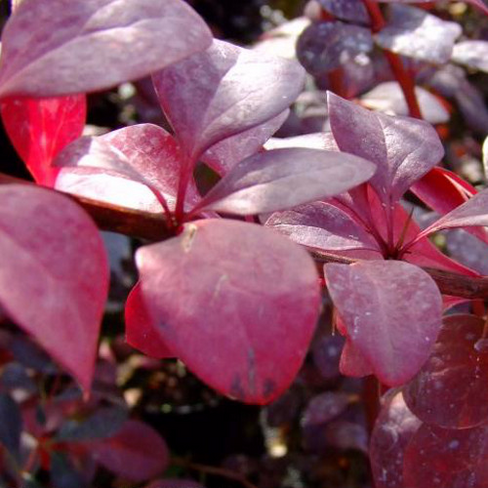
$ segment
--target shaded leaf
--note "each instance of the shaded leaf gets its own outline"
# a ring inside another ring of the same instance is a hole
[[[286,209],[321,198],[327,198],[341,193],[369,179],[375,171],[375,166],[367,161],[348,154],[301,148],[272,150],[252,156],[234,166],[204,198],[198,207],[240,215],[249,215]]]
[[[370,460],[376,488],[404,488],[403,471],[404,451],[412,437],[421,425],[421,421],[408,409],[401,392],[393,391],[386,395],[382,408],[378,416],[371,436],[370,449]]]
[[[477,344],[483,337],[484,320],[480,318],[468,315],[453,315],[445,318],[443,327],[429,359],[416,376],[405,388],[405,399],[412,412],[425,422],[447,428],[468,428],[483,424],[488,420],[488,393],[485,386],[488,379],[488,357],[485,351],[477,350]]]
[[[370,30],[366,28],[354,25],[347,24],[340,22],[329,22],[314,22],[303,32],[298,41],[297,46],[297,57],[306,70],[313,75],[318,76],[337,68],[354,59],[358,54],[370,52],[373,48],[373,40]]]
[[[352,265],[328,264],[324,267],[329,292],[347,328],[347,335],[354,347],[362,354],[382,383],[392,386],[400,385],[411,379],[419,370],[429,356],[441,325],[442,301],[440,293],[433,279],[422,270],[405,262],[395,261],[382,261],[368,262],[364,261]]]
[[[377,43],[383,48],[405,56],[432,63],[443,64],[450,59],[455,40],[461,35],[462,29],[459,24],[442,20],[420,9],[404,5],[391,5],[390,10],[389,20],[386,26],[376,36]]]
[[[82,475],[78,472],[65,454],[54,452],[50,458],[50,479],[54,488],[88,488],[88,483],[84,480]]]
[[[154,429],[139,421],[128,420],[119,433],[109,439],[89,444],[90,451],[94,459],[100,464],[117,475],[130,481],[137,482],[148,480],[162,473],[168,464],[169,458],[168,449],[165,442]]]
[[[22,420],[20,408],[16,402],[7,394],[0,393],[0,442],[9,452],[13,456],[18,460],[20,455],[20,440],[22,429]]]
[[[125,310],[126,339],[127,343],[150,357],[159,358],[163,358],[174,357],[162,339],[155,326],[148,312],[142,296],[140,283],[137,283],[131,291],[126,301]]]
[[[16,94],[48,97],[99,90],[113,86],[124,81],[136,79],[176,62],[207,47],[211,42],[211,33],[203,21],[186,3],[179,0],[92,0],[81,2],[74,2],[70,0],[52,0],[48,2],[33,0],[24,0],[7,22],[2,35],[2,49],[0,67],[0,98]]]
[[[360,23],[369,23],[369,15],[364,5],[361,0],[318,0],[323,9],[334,16],[335,18]]]
[[[163,70],[153,74],[153,82],[161,104],[173,128],[185,154],[193,161],[210,147],[222,140],[266,122],[282,113],[294,100],[301,91],[304,80],[304,71],[297,62],[267,55],[238,47],[226,42],[214,40],[212,46],[205,51]]]
[[[441,160],[444,150],[441,141],[432,126],[426,122],[415,119],[403,117],[392,117],[364,109],[329,92],[328,99],[331,129],[337,144],[341,151],[352,153],[376,164],[378,168],[370,183],[377,192],[382,202],[389,207],[393,203],[397,202],[412,184],[419,179]]]
[[[350,395],[342,392],[324,392],[312,398],[307,405],[301,420],[301,424],[303,428],[316,427],[321,424],[324,424],[335,418],[345,411],[351,401]]]
[[[1,206],[0,211],[0,253],[2,260],[0,271],[0,300],[2,307],[13,321],[36,338],[49,354],[78,379],[84,388],[90,388],[96,354],[100,323],[107,295],[109,271],[103,243],[95,225],[80,207],[67,198],[47,190],[21,185],[9,185],[0,189]]]
[[[64,97],[42,99],[24,98],[5,98],[0,103],[0,110],[4,126],[16,150],[33,176],[37,183],[52,187],[58,171],[50,166],[56,155],[67,145],[81,136],[85,124],[86,112],[86,95],[73,95]]]
[[[318,369],[323,377],[327,379],[332,379],[339,376],[339,362],[342,350],[344,346],[344,338],[337,334],[322,337],[314,343],[312,350],[313,359],[315,365]]]
[[[279,396],[289,385],[298,371],[308,348],[318,315],[319,293],[316,271],[312,260],[304,250],[274,232],[255,225],[235,221],[208,219],[187,224],[179,237],[139,249],[136,256],[144,299],[147,307],[165,343],[196,374],[207,383],[225,394],[249,403],[266,403]]]

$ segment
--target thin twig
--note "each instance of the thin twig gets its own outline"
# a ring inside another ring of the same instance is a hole
[[[151,241],[159,241],[174,236],[166,227],[166,223],[163,215],[132,210],[76,196],[65,194],[81,205],[92,217],[100,229],[115,232],[134,237],[139,237]],[[488,277],[471,277],[431,268],[423,268],[436,282],[442,294],[471,299],[488,299]],[[353,264],[359,260],[336,255],[318,250],[308,249],[311,255],[318,264],[334,263]],[[15,178],[0,173],[0,185],[13,183],[30,185],[34,184]]]

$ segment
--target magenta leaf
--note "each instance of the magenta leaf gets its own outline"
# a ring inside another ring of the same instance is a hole
[[[259,151],[263,145],[281,126],[287,118],[290,111],[288,109],[277,116],[257,126],[225,139],[218,143],[212,146],[202,155],[201,159],[219,174],[223,176],[233,167],[239,162]]]
[[[139,421],[129,420],[115,436],[101,441],[88,444],[92,457],[100,464],[117,475],[133,482],[139,482],[151,479],[161,474],[167,467],[169,460],[169,453],[165,442],[154,429]]]
[[[133,288],[126,301],[125,308],[126,340],[128,344],[144,353],[145,355],[156,358],[170,358],[175,356],[170,351],[158,332],[148,312],[142,297],[140,283],[137,283]]]
[[[453,49],[452,57],[452,61],[469,67],[470,68],[488,72],[488,42],[481,40],[467,40],[456,44]]]
[[[84,137],[77,140],[64,149],[53,162],[55,166],[63,168],[56,181],[56,188],[65,191],[127,207],[158,212],[162,210],[153,190],[162,195],[170,208],[174,209],[181,164],[181,157],[178,145],[174,138],[162,128],[152,124],[139,124],[117,130],[98,137]],[[187,196],[187,203],[194,205],[200,200],[195,184],[191,182]],[[123,189],[132,189],[126,194]]]
[[[405,485],[409,488],[431,488],[437,486],[444,488],[485,488],[488,484],[488,472],[486,465],[488,458],[488,426],[482,426],[470,429],[454,430],[444,429],[434,425],[422,424],[413,436],[404,453],[404,464],[403,477]]]
[[[405,388],[405,399],[410,409],[424,422],[452,429],[476,427],[488,421],[488,393],[485,387],[488,380],[488,358],[485,351],[479,349],[477,345],[483,341],[483,319],[468,315],[453,315],[445,318],[443,327],[430,358],[417,375]]]
[[[401,392],[393,391],[387,394],[371,435],[370,450],[370,460],[376,488],[404,488],[403,475],[404,452],[410,440],[421,425],[421,421],[413,415],[406,405]]]
[[[265,225],[289,237],[297,243],[311,247],[328,251],[334,250],[373,249],[380,251],[376,240],[357,222],[348,214],[339,208],[326,202],[314,202],[289,210],[275,213],[267,220]]]
[[[64,97],[40,99],[26,98],[5,98],[0,103],[0,111],[5,128],[16,150],[37,182],[42,185],[53,186],[58,171],[50,166],[54,158],[65,146],[81,136],[85,124],[86,112],[86,95],[73,95]]]
[[[94,0],[82,2],[74,2],[70,0],[52,0],[48,2],[33,0],[24,0],[8,21],[3,31],[0,70],[0,98],[15,95],[25,95],[49,97],[104,89],[125,81],[139,78],[205,49],[211,42],[211,33],[201,18],[182,0]]]
[[[24,330],[33,335],[46,351],[75,377],[84,388],[88,389],[92,379],[100,325],[107,294],[109,272],[103,243],[93,222],[78,206],[68,199],[45,189],[13,185],[0,187],[1,206],[0,211],[0,253],[2,260],[0,271],[0,302],[7,315]]]
[[[353,59],[359,54],[370,52],[373,48],[373,39],[370,30],[366,28],[354,25],[347,24],[340,22],[317,22],[313,23],[303,32],[298,41],[297,46],[297,54],[298,58],[307,71],[316,76],[324,75],[327,72],[340,67]]]
[[[280,395],[291,383],[305,357],[318,315],[319,299],[318,281],[313,261],[304,250],[287,239],[259,226],[236,221],[208,219],[187,224],[181,234],[176,238],[139,249],[136,255],[144,300],[161,336],[172,352],[204,381],[222,393],[249,403],[267,403]]]
[[[356,349],[362,354],[382,383],[391,386],[401,385],[412,378],[420,369],[429,356],[441,325],[442,299],[434,280],[420,268],[401,261],[364,261],[352,265],[328,264],[324,267],[329,291],[336,307],[347,328],[347,336]]]
[[[341,374],[352,377],[362,378],[362,377],[374,374],[373,370],[371,365],[360,350],[350,339],[347,339],[342,352],[340,360],[339,367]]]
[[[441,160],[444,153],[442,144],[437,134],[431,125],[423,121],[404,117],[392,117],[384,114],[372,112],[329,92],[328,97],[331,129],[337,144],[341,150],[359,156],[376,164],[378,169],[370,182],[377,192],[381,200],[385,205],[389,206],[397,202],[413,183],[419,179]]]
[[[368,180],[373,174],[376,168],[373,164],[355,156],[344,153],[303,148],[289,148],[272,150],[257,154],[242,161],[232,168],[204,198],[198,207],[240,215],[249,215],[286,209],[321,198],[327,198],[344,192]]]
[[[204,52],[194,55],[187,59],[154,74],[153,81],[161,104],[175,132],[184,152],[193,160],[213,145],[229,137],[257,126],[281,114],[295,99],[301,91],[304,81],[304,70],[297,62],[267,55],[249,50],[221,41],[214,40],[213,45]]]
[[[442,20],[420,9],[404,5],[391,5],[390,10],[389,23],[376,36],[377,43],[383,48],[405,56],[432,63],[442,64],[450,60],[455,40],[462,34],[462,29],[459,24]]]

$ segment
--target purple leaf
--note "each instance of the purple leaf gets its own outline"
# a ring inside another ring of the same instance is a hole
[[[369,15],[362,1],[363,0],[318,0],[323,9],[338,19],[360,23],[369,23]]]
[[[291,383],[305,357],[318,315],[319,295],[317,276],[313,261],[303,249],[271,231],[255,225],[236,221],[209,219],[188,224],[177,238],[138,249],[136,260],[139,269],[144,300],[161,336],[170,349],[201,379],[224,394],[249,403],[267,403],[280,395]]]
[[[482,11],[483,13],[488,14],[488,8],[484,2],[486,0],[465,0],[465,3],[468,3],[476,7]],[[417,4],[426,3],[432,3],[432,0],[378,0],[379,2],[386,3],[419,3]]]
[[[139,124],[114,131],[98,137],[84,137],[77,140],[64,149],[53,162],[55,166],[63,168],[56,181],[56,189],[75,193],[131,208],[161,212],[161,207],[150,187],[158,192],[164,197],[170,208],[174,208],[181,165],[181,157],[178,145],[174,138],[162,128],[151,124]],[[193,181],[187,194],[187,204],[195,205],[200,199]],[[124,188],[131,188],[132,192],[123,192]]]
[[[302,148],[278,149],[257,154],[237,164],[204,198],[198,207],[240,215],[249,215],[286,209],[321,198],[327,198],[344,192],[368,180],[376,169],[374,165],[362,159],[343,153]]]
[[[406,405],[401,392],[394,391],[388,393],[372,432],[370,446],[370,460],[376,488],[404,488],[403,477],[403,469],[404,451],[410,440],[421,425],[421,421],[413,415]]]
[[[349,61],[355,58],[358,54],[370,52],[373,48],[373,40],[370,30],[359,26],[347,24],[340,22],[317,22],[313,23],[303,32],[298,41],[297,46],[297,55],[299,60],[308,72],[316,76],[320,76],[327,72],[340,67]]]
[[[113,86],[124,81],[143,77],[204,49],[211,43],[211,33],[201,18],[182,0],[94,0],[79,2],[68,0],[52,0],[48,2],[33,0],[24,0],[8,21],[3,31],[0,70],[0,98],[12,95],[55,96],[99,90]]]
[[[368,108],[392,115],[408,116],[409,110],[402,90],[398,82],[385,82],[379,84],[366,94],[362,95],[361,100],[362,105]],[[449,113],[437,97],[421,87],[415,87],[415,91],[423,119],[432,124],[444,123],[449,121]]]
[[[412,412],[425,422],[446,428],[459,429],[469,428],[486,423],[488,419],[488,392],[485,386],[488,379],[488,358],[485,351],[478,349],[478,345],[483,339],[484,320],[478,317],[469,315],[453,315],[445,318],[443,327],[430,358],[417,375],[405,388],[405,399]]]
[[[456,44],[453,49],[452,57],[452,61],[469,67],[470,68],[481,70],[481,71],[488,72],[488,42],[481,40],[468,40]]]
[[[429,356],[441,325],[442,299],[439,290],[431,277],[418,267],[399,261],[382,261],[368,262],[364,261],[352,265],[328,264],[324,267],[329,291],[336,307],[346,326],[348,338],[369,363],[382,383],[391,386],[401,385],[412,378],[419,370]]]
[[[0,302],[7,315],[24,330],[33,335],[49,354],[78,379],[84,388],[89,389],[92,378],[97,348],[99,329],[107,294],[109,270],[103,243],[95,225],[83,210],[67,198],[45,189],[15,185],[0,187],[0,253],[2,260],[0,271]]]
[[[431,125],[423,121],[404,117],[393,117],[379,113],[375,113],[343,99],[329,92],[328,97],[331,128],[337,144],[341,150],[359,156],[376,164],[378,169],[370,182],[377,192],[382,202],[388,207],[397,202],[413,183],[418,180],[440,161],[445,151],[437,134]]]
[[[322,337],[314,343],[312,351],[313,359],[315,365],[325,379],[333,379],[339,376],[339,362],[342,350],[344,346],[344,338],[337,334]]]
[[[213,169],[222,176],[224,175],[239,162],[259,151],[267,140],[278,130],[288,117],[290,111],[287,109],[276,117],[264,123],[240,133],[223,140],[209,148],[200,158]]]
[[[431,63],[440,64],[446,63],[450,59],[455,40],[462,34],[462,28],[458,23],[444,21],[420,9],[404,5],[391,5],[390,10],[389,23],[376,36],[376,41],[382,48],[387,49],[396,53]]]
[[[291,210],[275,213],[267,220],[265,225],[289,237],[294,241],[300,244],[315,248],[329,251],[334,250],[369,249],[379,250],[377,242],[365,228],[354,220],[344,211],[329,203],[323,202],[315,202],[297,207]]]
[[[205,51],[154,74],[153,81],[161,104],[173,128],[185,154],[193,161],[210,147],[224,139],[259,125],[279,115],[291,104],[301,91],[304,81],[304,71],[296,61],[270,56],[249,50],[221,41],[214,40],[212,46]]]
[[[324,424],[337,417],[344,412],[351,402],[351,395],[343,392],[324,392],[312,398],[307,405],[301,420],[301,424],[303,428],[307,428],[312,427],[317,428],[317,425]]]

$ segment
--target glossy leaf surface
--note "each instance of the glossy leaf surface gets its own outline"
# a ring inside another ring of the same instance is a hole
[[[168,449],[165,442],[154,429],[139,421],[129,420],[116,435],[106,440],[89,444],[91,454],[95,460],[107,469],[128,480],[135,482],[139,482],[151,479],[160,474],[166,469],[169,459]]]
[[[14,185],[0,187],[0,253],[2,260],[0,271],[0,300],[2,307],[10,318],[26,331],[33,335],[49,354],[78,379],[84,388],[89,388],[92,377],[101,319],[107,294],[109,272],[103,243],[93,222],[78,206],[68,199],[45,189]]]
[[[382,202],[389,206],[399,200],[408,188],[440,161],[444,153],[442,145],[435,131],[430,124],[416,119],[401,117],[392,117],[379,113],[375,113],[360,107],[329,92],[328,96],[330,121],[333,135],[340,150],[354,154],[372,162],[377,165],[377,170],[370,182],[377,192]]]
[[[304,70],[297,62],[267,55],[238,47],[226,42],[215,40],[210,48],[168,68],[153,74],[153,82],[161,104],[175,132],[184,152],[193,160],[198,157],[211,146],[222,140],[266,122],[282,113],[295,99],[301,91],[304,81]]]
[[[376,488],[404,488],[403,471],[404,451],[412,437],[421,425],[421,421],[408,409],[401,392],[392,392],[387,394],[384,403],[375,423],[370,442],[370,460]]]
[[[144,353],[146,355],[156,358],[160,358],[175,357],[171,353],[161,337],[152,321],[142,297],[140,283],[137,283],[133,288],[127,299],[125,307],[125,324],[126,340],[128,344]]]
[[[458,43],[454,46],[452,56],[452,61],[469,67],[470,68],[488,72],[488,42],[481,40],[467,40]]]
[[[462,34],[462,27],[457,23],[445,21],[420,9],[404,5],[391,5],[390,10],[389,20],[386,26],[376,36],[377,43],[383,48],[405,56],[432,63],[443,64],[450,59],[455,40]]]
[[[417,375],[405,388],[405,399],[410,409],[424,422],[451,429],[474,427],[488,421],[488,393],[486,387],[488,380],[488,357],[485,351],[478,349],[478,345],[482,340],[484,321],[479,317],[468,315],[453,315],[445,318],[443,327],[429,359]]]
[[[199,207],[241,215],[249,215],[286,209],[321,198],[327,198],[344,192],[369,179],[376,169],[372,163],[348,154],[301,148],[278,149],[257,154],[237,164],[205,197]]]
[[[15,95],[25,95],[49,97],[104,89],[125,81],[140,78],[206,48],[211,42],[211,33],[201,18],[182,0],[86,0],[80,3],[69,0],[52,0],[48,2],[33,0],[24,0],[8,21],[2,34],[2,53],[0,63],[0,98]]]
[[[439,291],[433,279],[419,268],[401,261],[366,261],[351,265],[329,264],[324,267],[329,291],[336,307],[346,326],[348,338],[364,357],[382,383],[392,386],[403,384],[415,375],[429,356],[441,325],[442,299]]]
[[[86,95],[73,95],[71,96],[43,99],[25,98],[5,98],[0,103],[0,110],[4,126],[16,150],[33,176],[37,183],[48,186],[53,186],[58,171],[50,166],[58,153],[66,146],[81,136],[85,124],[86,114]]]
[[[437,486],[444,488],[485,488],[488,483],[488,472],[486,468],[488,457],[488,429],[485,425],[471,429],[454,430],[444,429],[433,425],[423,424],[415,433],[406,449],[404,457],[404,476],[405,486],[412,488],[430,488]]]
[[[140,272],[142,291],[146,305],[165,343],[196,374],[208,384],[225,394],[249,403],[266,403],[280,395],[291,383],[305,356],[318,317],[319,295],[317,276],[313,262],[304,250],[274,232],[255,225],[235,221],[210,219],[187,224],[178,238],[138,249],[136,262]]]

